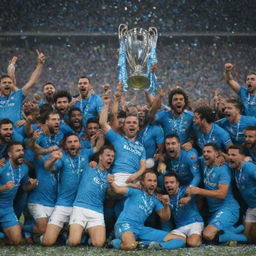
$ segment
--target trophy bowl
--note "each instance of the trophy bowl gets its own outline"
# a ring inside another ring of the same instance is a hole
[[[154,41],[154,34],[151,29],[147,30],[140,28],[135,28],[128,30],[128,26],[122,23],[119,27],[119,39],[124,41],[126,56],[128,62],[132,72],[127,81],[128,87],[136,90],[147,89],[150,84],[147,74],[147,63],[150,53],[151,48]]]

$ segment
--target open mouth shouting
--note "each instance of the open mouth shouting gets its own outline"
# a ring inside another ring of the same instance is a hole
[[[149,191],[147,192],[151,195],[154,194],[155,190],[156,187],[152,185],[153,186],[149,186],[147,190]]]

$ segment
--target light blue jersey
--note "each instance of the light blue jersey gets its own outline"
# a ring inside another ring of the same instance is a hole
[[[56,202],[58,189],[57,177],[58,173],[56,172],[52,172],[44,168],[44,162],[49,159],[50,155],[45,155],[47,156],[44,156],[39,159],[34,159],[33,163],[35,168],[36,176],[36,177],[38,181],[38,186],[35,187],[30,193],[28,199],[28,203],[39,204],[50,207],[54,207]]]
[[[72,127],[65,123],[60,125],[60,129],[63,133],[64,134],[70,133],[75,134],[77,135],[80,141],[82,149],[83,148],[87,148],[87,149],[91,148],[91,142],[88,140],[84,138],[84,137],[86,133],[86,130],[83,126],[80,132],[76,132],[76,131],[72,129]]]
[[[249,126],[256,126],[256,117],[246,116],[241,115],[240,120],[236,123],[234,124],[232,123],[226,118],[221,119],[216,122],[216,123],[228,132],[230,136],[233,143],[237,144],[241,144],[245,142],[244,135],[245,128]]]
[[[88,119],[92,117],[98,117],[98,114],[101,113],[103,105],[104,105],[102,100],[100,96],[96,94],[92,94],[89,98],[90,99],[82,99],[73,106],[79,108],[83,114],[83,124],[86,125]]]
[[[201,176],[199,166],[197,153],[195,149],[192,149],[188,151],[182,150],[181,148],[180,153],[178,158],[169,158],[167,161],[167,172],[172,172],[176,173],[181,184],[181,185],[185,185],[198,186],[201,180]]]
[[[50,148],[48,147],[56,146],[61,147],[61,143],[64,137],[64,135],[62,131],[60,129],[57,134],[52,136],[49,136],[42,133],[41,132],[39,136],[36,140],[36,143],[40,146],[44,148]]]
[[[136,227],[137,226],[143,226],[145,221],[150,215],[153,211],[157,211],[162,209],[164,207],[161,202],[157,199],[155,194],[151,195],[148,194],[143,190],[136,189],[128,187],[128,191],[125,195],[127,198],[124,205],[124,208],[119,217],[116,223],[116,224],[125,223],[129,223]]]
[[[252,95],[249,94],[247,88],[244,86],[240,86],[240,89],[238,93],[240,101],[243,106],[243,111],[246,116],[255,116],[256,118],[256,96]]]
[[[228,185],[229,186],[227,195],[224,199],[220,199],[207,197],[207,200],[209,208],[210,213],[213,213],[217,211],[222,208],[227,208],[231,210],[235,210],[239,209],[239,206],[237,202],[234,198],[232,193],[231,182],[231,176],[229,167],[225,164],[224,165],[217,167],[219,166],[214,166],[210,168],[205,165],[204,164],[203,171],[203,178],[204,188],[208,190],[218,190],[220,184]]]
[[[245,201],[247,204],[249,208],[256,208],[256,164],[252,162],[244,162],[240,170],[234,170],[235,178],[237,186],[240,192],[242,197]]]
[[[157,149],[157,145],[160,144],[162,144],[164,141],[164,135],[163,131],[161,127],[157,125],[152,125],[148,124],[146,127],[139,131],[138,136],[137,134],[137,139],[144,147],[146,151],[146,158],[153,158],[155,153]]]
[[[20,185],[29,183],[28,182],[28,168],[26,164],[24,164],[24,163],[17,168],[13,168],[8,160],[3,167],[0,168],[0,186],[6,185],[5,184],[9,181],[13,181],[15,185],[12,189],[3,191],[4,192],[0,192],[0,212],[2,208],[3,209],[7,208],[12,207],[13,201],[16,195],[18,189]]]
[[[251,157],[253,162],[256,162],[256,153],[255,153],[252,151],[248,149],[247,150],[247,154]]]
[[[210,132],[206,134],[200,131],[195,125],[193,126],[195,135],[196,135],[196,143],[198,147],[202,150],[203,150],[204,145],[208,143],[215,143],[219,150],[224,151],[228,146],[232,145],[232,141],[227,131],[226,131],[218,125],[213,123],[212,124],[212,128]]]
[[[203,222],[203,220],[199,212],[196,201],[196,196],[192,196],[191,200],[186,204],[182,205],[179,203],[180,199],[186,195],[186,191],[187,187],[185,186],[181,186],[178,191],[178,193],[174,196],[170,198],[170,206],[172,214],[176,227],[177,228],[197,222]]]
[[[145,159],[146,156],[144,147],[143,146],[139,141],[132,141],[116,132],[111,129],[105,134],[106,139],[113,145],[116,152],[115,155],[115,159],[114,163],[112,167],[112,173],[119,173],[123,172],[132,174],[136,172],[140,169],[140,161]]]
[[[22,89],[20,89],[16,91],[11,93],[9,96],[5,97],[0,97],[0,120],[4,119],[5,118],[9,119],[14,123],[12,124],[16,124],[16,122],[22,119],[22,105],[25,97],[23,93]]]
[[[180,117],[176,118],[172,112],[173,111],[169,111],[165,110],[159,112],[156,117],[156,121],[161,124],[162,127],[164,131],[164,136],[166,137],[167,135],[174,134],[178,136],[179,136],[180,141],[182,145],[183,144],[189,140],[190,133],[192,132],[193,121],[194,115],[193,113],[187,110],[184,110],[184,111]]]
[[[108,182],[107,178],[108,176],[108,172],[93,168],[88,166],[84,172],[82,174],[81,179],[77,193],[77,195],[73,205],[74,206],[86,208],[103,214],[103,204],[108,186]]]
[[[76,132],[71,126],[66,123],[61,123],[60,128],[60,129],[63,133],[64,134],[70,133],[75,134],[79,137],[80,141],[81,139],[81,138],[84,134],[85,136],[85,130],[83,126],[80,132]]]
[[[59,171],[59,186],[57,200],[56,205],[63,206],[72,207],[75,199],[78,187],[82,173],[86,168],[90,158],[93,153],[93,149],[88,149],[84,150],[81,150],[77,157],[71,157],[68,153],[64,152],[63,153],[62,159],[56,161],[54,165]]]

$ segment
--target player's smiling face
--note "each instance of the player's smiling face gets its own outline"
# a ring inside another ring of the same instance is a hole
[[[228,148],[228,158],[229,166],[234,169],[240,169],[240,167],[243,161],[243,157],[242,156],[239,152],[239,149],[234,149],[230,148],[229,150]]]
[[[55,113],[51,113],[46,121],[46,123],[50,132],[50,133],[55,134],[57,134],[59,130],[60,124],[60,118],[59,114]]]
[[[179,183],[176,178],[175,176],[167,176],[165,177],[164,178],[164,185],[167,192],[170,196],[176,195],[178,191],[179,187]]]
[[[72,156],[76,156],[78,153],[81,147],[81,145],[79,139],[76,135],[72,135],[66,138],[64,146],[66,151]]]
[[[131,139],[132,138],[136,137],[137,133],[139,129],[138,118],[135,116],[129,116],[127,117],[126,117],[123,129],[124,131],[125,136],[126,136]]]
[[[114,160],[114,158],[115,154],[113,150],[109,149],[104,149],[103,153],[99,155],[99,164],[104,170],[108,170],[111,166]]]
[[[176,139],[178,138],[173,137],[171,138],[166,138],[165,143],[165,147],[167,155],[172,158],[177,158],[179,156],[180,148],[180,144],[178,140]]]
[[[156,189],[157,185],[157,177],[155,173],[148,172],[150,173],[146,173],[142,181],[141,182],[142,185],[144,189],[149,195],[153,195]]]
[[[55,87],[51,84],[46,84],[43,88],[43,93],[46,97],[50,97],[54,95],[53,94],[55,93]]]
[[[6,143],[11,141],[13,133],[13,127],[12,123],[7,123],[9,124],[2,124],[0,128],[0,139],[4,142]]]
[[[230,122],[236,121],[237,116],[240,114],[239,108],[238,110],[234,105],[235,104],[230,103],[226,103],[225,107],[225,111],[224,112],[227,118]]]
[[[66,114],[64,113],[68,110],[69,106],[69,102],[67,97],[61,97],[57,99],[55,104],[55,108],[60,112],[58,113],[64,114]]]
[[[215,150],[212,146],[205,146],[203,150],[203,154],[204,160],[207,166],[211,168],[212,167],[215,165],[215,162],[218,155],[218,152],[216,151]]]
[[[185,99],[183,95],[181,94],[174,94],[172,98],[171,107],[173,111],[177,114],[181,114],[183,111],[185,107]]]
[[[9,96],[12,90],[13,83],[12,79],[8,77],[5,77],[1,79],[0,84],[0,90],[2,95],[6,97],[7,96]]]
[[[249,93],[254,93],[256,90],[256,75],[254,74],[249,74],[246,79],[246,83],[248,90]]]
[[[245,130],[245,146],[250,149],[254,148],[256,144],[256,130]]]
[[[23,163],[24,159],[24,149],[22,145],[13,145],[9,152],[8,151],[8,155],[10,159],[13,163],[17,165],[21,165]]]
[[[70,116],[70,121],[73,127],[81,127],[82,125],[82,118],[83,120],[82,113],[78,110],[73,110]]]
[[[87,125],[86,129],[87,133],[89,136],[90,137],[91,137],[96,134],[99,130],[100,128],[99,123],[93,122],[89,123],[87,123]]]
[[[80,78],[78,82],[78,88],[82,97],[87,97],[92,87],[88,78]]]

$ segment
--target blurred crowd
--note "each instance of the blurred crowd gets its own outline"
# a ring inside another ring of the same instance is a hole
[[[181,39],[168,42],[159,41],[157,49],[158,57],[158,65],[157,76],[159,81],[163,83],[164,88],[167,90],[176,86],[184,88],[188,93],[192,102],[199,99],[209,100],[213,97],[215,89],[219,88],[223,94],[229,95],[231,91],[225,84],[223,77],[223,65],[227,62],[235,63],[235,67],[234,74],[237,80],[243,85],[245,76],[250,71],[255,69],[255,63],[254,58],[256,51],[253,43],[238,42],[219,39],[207,41],[197,40],[183,40]],[[103,42],[93,39],[77,42],[68,39],[57,43],[35,43],[28,47],[23,46],[16,44],[16,47],[1,47],[0,52],[0,70],[1,74],[6,73],[6,68],[10,59],[14,56],[18,56],[17,69],[17,81],[19,87],[23,86],[26,82],[35,65],[35,49],[38,48],[44,52],[46,56],[46,65],[39,83],[33,89],[31,94],[41,91],[41,85],[48,81],[54,83],[58,89],[69,89],[73,95],[77,94],[76,87],[77,80],[80,75],[85,75],[91,78],[95,89],[97,93],[102,93],[102,84],[109,83],[114,89],[117,83],[117,56],[116,54],[118,45],[117,40]],[[134,91],[129,89],[128,98],[133,97]],[[139,104],[140,97],[136,97]]]
[[[168,0],[160,0],[156,1],[150,0],[145,1],[139,0],[102,0],[98,1],[70,0],[55,1],[45,0],[1,0],[2,9],[0,20],[0,30],[4,32],[14,31],[25,32],[31,31],[40,32],[98,32],[103,33],[116,32],[117,28],[120,23],[128,23],[132,26],[154,26],[158,28],[160,32],[185,32],[189,31],[196,32],[254,32],[255,22],[255,1],[251,0],[228,0],[224,1],[218,0],[208,0],[202,1],[182,0],[178,1]]]

